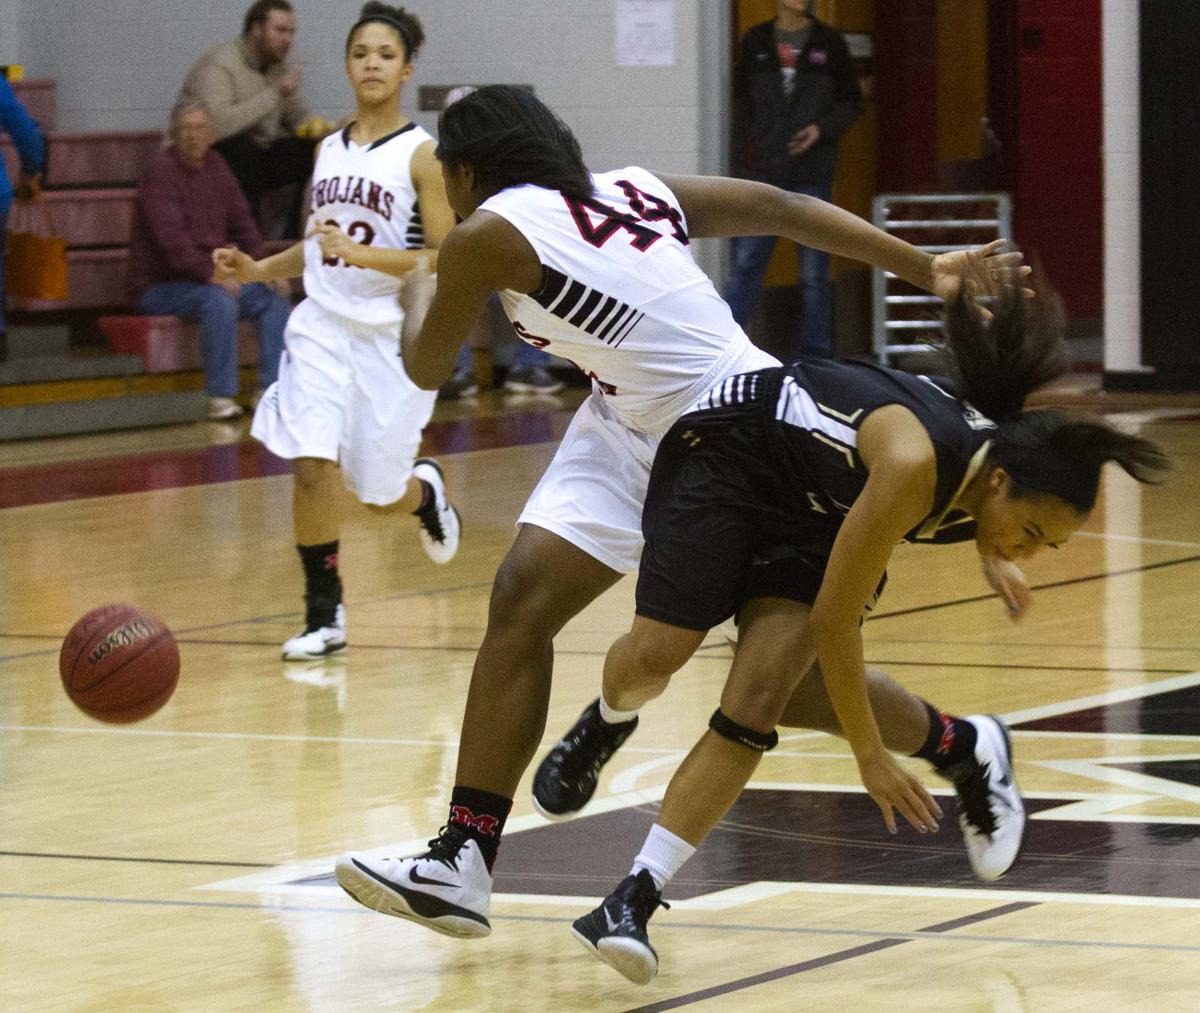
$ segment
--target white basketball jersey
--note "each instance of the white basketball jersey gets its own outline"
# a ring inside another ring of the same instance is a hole
[[[324,139],[319,148],[313,175],[311,213],[316,220],[336,223],[349,238],[365,245],[415,250],[424,246],[424,233],[411,172],[411,160],[416,148],[433,137],[413,122],[398,131],[363,147],[351,140],[349,127]],[[305,242],[304,286],[306,295],[328,311],[368,325],[389,325],[401,322],[403,315],[398,303],[399,279],[381,272],[348,265],[342,260],[323,257],[315,236]]]
[[[534,294],[501,291],[502,304],[519,337],[577,365],[605,396],[605,402],[628,424],[639,427],[659,408],[706,382],[717,366],[753,349],[728,307],[693,258],[684,217],[672,190],[646,169],[629,167],[593,176],[596,191],[588,200],[574,201],[558,191],[530,185],[506,189],[483,202],[479,209],[501,215],[524,235],[542,263],[542,284]]]

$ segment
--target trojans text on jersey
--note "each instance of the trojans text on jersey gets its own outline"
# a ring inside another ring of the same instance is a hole
[[[336,203],[355,204],[368,209],[378,214],[387,221],[391,221],[395,199],[393,194],[378,184],[363,177],[350,175],[346,177],[335,176],[315,182],[312,195],[312,209],[316,210],[329,204]]]

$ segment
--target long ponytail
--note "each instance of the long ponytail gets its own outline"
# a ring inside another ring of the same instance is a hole
[[[1140,483],[1156,483],[1171,466],[1167,456],[1155,442],[1122,432],[1095,415],[1054,410],[1022,411],[1029,394],[1067,372],[1067,359],[1062,338],[1064,315],[1060,298],[1049,286],[1037,281],[1034,299],[1026,299],[1016,285],[1007,287],[995,301],[992,320],[985,320],[972,296],[963,289],[946,310],[946,343],[951,368],[963,398],[998,424],[989,457],[989,466],[1003,468],[1013,480],[1013,496],[1041,493],[1057,496],[1084,514],[1094,508],[1102,466],[1111,460]]]

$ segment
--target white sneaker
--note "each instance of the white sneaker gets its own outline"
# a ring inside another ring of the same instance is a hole
[[[333,625],[306,631],[284,642],[282,649],[282,660],[289,661],[317,660],[345,650],[347,646],[345,610],[343,605],[339,604],[336,609]]]
[[[432,487],[434,494],[433,502],[426,508],[417,512],[420,525],[420,539],[425,552],[432,561],[440,565],[450,562],[457,553],[460,539],[461,521],[458,512],[447,498],[444,479],[440,466],[433,459],[421,458],[414,463],[413,476],[426,482]]]
[[[1003,876],[1015,862],[1021,847],[1026,821],[1025,811],[1012,768],[1010,737],[1003,723],[991,716],[975,715],[966,718],[978,731],[973,761],[947,773],[955,786],[959,802],[959,820],[972,869],[979,879],[992,882]]]
[[[410,920],[443,934],[464,938],[477,938],[489,935],[491,930],[489,918],[492,879],[477,843],[455,826],[449,826],[430,842],[430,850],[423,855],[406,858],[375,858],[348,852],[338,858],[335,869],[337,883],[359,904],[381,913]]]
[[[243,413],[242,407],[232,398],[224,397],[209,397],[208,402],[207,419],[213,421],[229,421],[241,417]]]

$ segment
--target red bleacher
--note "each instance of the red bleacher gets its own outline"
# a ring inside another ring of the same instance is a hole
[[[46,187],[39,212],[46,215],[55,232],[65,238],[68,249],[68,298],[62,301],[13,300],[16,309],[32,312],[63,310],[115,311],[99,317],[99,328],[114,352],[142,356],[147,373],[199,369],[201,365],[199,327],[172,317],[144,317],[130,313],[126,295],[127,245],[131,229],[136,183],[162,146],[162,134],[156,131],[67,133],[56,131],[56,100],[53,80],[28,80],[14,83],[14,88],[48,137]],[[254,325],[244,324],[239,330],[239,362],[250,365],[258,360]],[[15,176],[19,162],[10,139],[0,139],[0,153],[11,176]],[[280,249],[287,243],[270,243],[271,248]]]

